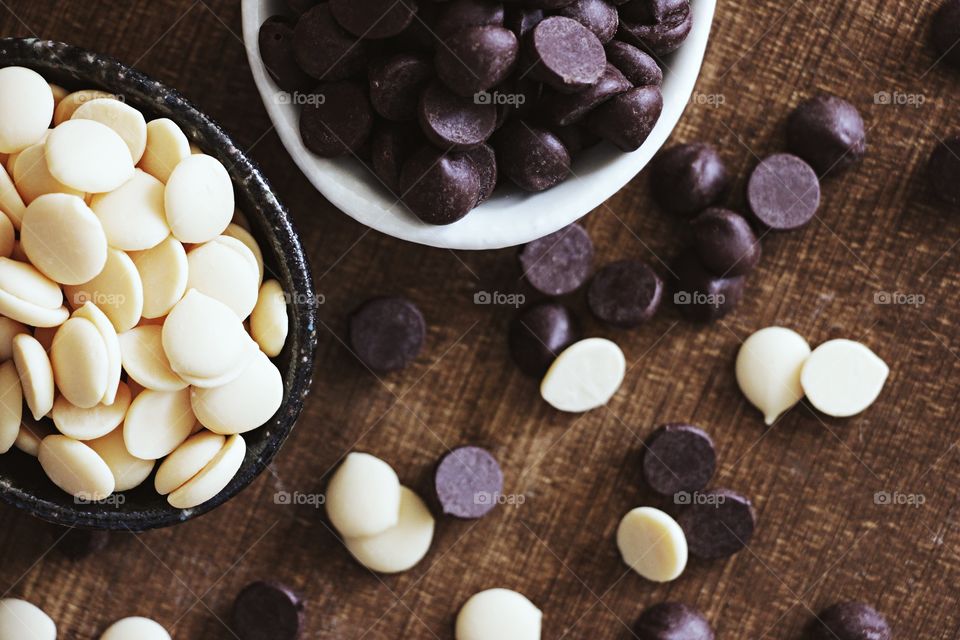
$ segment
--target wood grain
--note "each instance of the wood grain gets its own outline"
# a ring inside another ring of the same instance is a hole
[[[421,248],[367,230],[336,211],[315,192],[284,152],[255,90],[240,41],[239,2],[174,0],[5,0],[0,7],[2,34],[59,39],[113,55],[180,89],[217,120],[259,161],[293,214],[312,259],[317,289],[325,296],[315,387],[299,425],[273,468],[233,501],[205,517],[172,529],[116,537],[108,551],[74,563],[56,551],[57,531],[9,508],[0,509],[0,583],[7,594],[25,597],[51,613],[65,638],[92,639],[114,618],[134,614],[152,616],[182,639],[234,638],[224,625],[235,593],[251,579],[274,578],[290,583],[308,598],[309,638],[450,639],[455,611],[476,590],[503,585],[523,592],[545,611],[544,638],[631,638],[629,627],[644,607],[669,597],[704,609],[722,638],[797,638],[814,611],[839,599],[866,599],[888,615],[899,638],[960,638],[956,590],[960,577],[957,516],[960,350],[957,256],[960,218],[932,204],[921,176],[932,147],[956,127],[960,76],[939,65],[924,42],[933,1],[849,0],[724,0],[696,94],[672,140],[708,140],[718,145],[739,179],[728,204],[742,208],[742,181],[760,156],[784,148],[784,117],[799,100],[821,89],[838,93],[859,106],[869,127],[870,151],[862,166],[826,181],[820,217],[802,231],[765,238],[765,256],[737,313],[709,327],[688,325],[671,309],[635,332],[610,331],[588,318],[581,295],[570,297],[590,334],[614,337],[632,364],[626,383],[608,407],[583,416],[560,415],[540,402],[536,385],[510,365],[503,335],[513,309],[472,304],[477,291],[531,294],[519,280],[512,250],[469,254]],[[466,442],[494,449],[507,473],[507,491],[525,499],[475,524],[440,520],[434,549],[421,565],[404,575],[379,579],[353,563],[314,507],[275,504],[275,492],[320,493],[330,470],[347,450],[364,449],[391,461],[405,483],[427,494],[432,466],[447,449]],[[658,587],[624,571],[612,537],[623,513],[640,504],[662,505],[643,488],[638,463],[642,440],[659,422],[691,420],[714,434],[721,462],[715,483],[751,495],[759,514],[759,529],[749,549],[724,562],[692,562],[681,580]],[[879,402],[860,418],[831,421],[800,405],[769,431],[737,392],[731,367],[738,345],[752,330],[772,324],[794,327],[815,343],[840,335],[865,341],[892,366],[891,378]],[[418,302],[429,321],[428,346],[412,368],[379,380],[354,362],[342,343],[345,315],[356,303],[376,293],[403,293]],[[603,262],[626,257],[645,258],[660,269],[683,242],[683,226],[653,206],[643,174],[585,220]],[[922,507],[876,505],[874,494],[881,491],[923,495]],[[885,291],[922,295],[921,305],[877,305],[874,294]],[[878,91],[924,98],[919,106],[876,104]]]

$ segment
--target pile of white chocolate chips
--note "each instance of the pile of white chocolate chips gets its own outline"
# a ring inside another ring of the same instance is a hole
[[[215,497],[238,472],[247,450],[242,434],[265,424],[282,405],[282,375],[270,359],[280,353],[287,336],[286,298],[277,280],[263,281],[263,256],[242,215],[235,211],[233,185],[222,163],[192,147],[183,131],[170,119],[147,120],[119,97],[93,90],[69,93],[25,67],[0,69],[0,395],[0,453],[15,447],[35,456],[51,481],[80,501],[100,501],[145,482],[159,460],[154,486],[175,508],[192,508]]]

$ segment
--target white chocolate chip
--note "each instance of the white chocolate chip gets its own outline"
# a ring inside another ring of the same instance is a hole
[[[747,400],[762,412],[766,425],[772,425],[778,417],[802,399],[804,393],[800,383],[800,373],[811,352],[810,346],[804,338],[792,330],[781,327],[767,327],[752,334],[742,345],[738,353],[735,368],[738,385]]]
[[[471,597],[462,607],[456,619],[455,640],[539,640],[541,636],[542,612],[523,595],[508,589],[496,588],[479,592]]]
[[[50,360],[42,345],[32,336],[25,334],[18,334],[13,341],[13,358],[21,383],[25,400],[35,420],[39,420],[48,414],[53,407],[55,390],[53,372]]]
[[[401,486],[400,495],[399,517],[396,525],[378,534],[368,536],[344,539],[344,544],[355,559],[367,568],[378,573],[391,574],[409,570],[425,557],[432,543],[435,525],[434,519],[423,500],[407,487]]]
[[[104,343],[108,360],[108,368],[107,385],[101,403],[108,405],[113,403],[118,391],[122,371],[120,345],[117,333],[109,318],[93,302],[87,301],[73,313],[74,317],[83,318],[92,322],[98,331]]]
[[[283,380],[280,372],[265,354],[259,352],[236,379],[222,386],[211,388],[192,387],[191,392],[191,403],[195,414],[200,423],[215,433],[229,435],[248,432],[265,424],[281,406],[283,398]]]
[[[242,242],[251,252],[256,260],[258,273],[258,285],[263,283],[264,271],[264,264],[262,251],[252,234],[245,228],[235,223],[231,223],[222,234],[236,239]]]
[[[165,209],[168,224],[177,240],[187,243],[203,243],[221,235],[231,221],[234,209],[233,187],[228,172],[218,160],[206,155],[190,155],[178,164],[167,181],[165,193]]]
[[[22,221],[20,243],[31,264],[53,281],[63,284],[74,285],[89,281],[103,271],[107,258],[107,240],[101,223],[80,197],[65,194],[53,193],[38,197],[27,207]]]
[[[227,437],[204,430],[193,435],[189,438],[163,460],[158,469],[155,478],[155,490],[162,495],[167,495],[183,485],[203,469],[219,452],[223,448]]]
[[[70,188],[59,181],[50,173],[47,165],[45,151],[45,144],[41,142],[31,146],[19,153],[13,161],[11,173],[17,190],[22,197],[23,202],[28,205],[37,198],[45,194],[58,193],[84,197],[83,191]]]
[[[130,179],[112,192],[92,195],[90,207],[102,225],[108,242],[112,247],[126,251],[145,250],[154,247],[169,236],[170,231],[167,225],[164,210],[164,185],[151,175],[138,169]]]
[[[264,353],[271,357],[276,357],[281,351],[286,341],[288,333],[288,318],[286,310],[286,297],[280,284],[275,280],[268,280],[261,286],[257,301],[250,318],[250,327],[251,335]]]
[[[57,126],[70,119],[78,108],[84,104],[93,100],[108,98],[116,99],[116,95],[99,90],[87,89],[70,93],[59,100],[56,106],[53,117],[53,125]]]
[[[50,132],[46,141],[45,154],[48,168],[53,177],[71,188],[90,193],[102,193],[116,189],[133,176],[134,166],[127,145],[117,133],[107,126],[94,120],[72,119],[59,125]]]
[[[23,213],[25,209],[25,204],[14,183],[9,173],[4,167],[0,166],[0,211],[7,215],[15,228],[19,228]]]
[[[115,482],[115,491],[120,492],[132,489],[143,483],[149,476],[153,469],[155,464],[154,460],[145,460],[134,457],[127,451],[122,428],[117,428],[108,434],[87,443],[104,461],[112,472]]]
[[[126,416],[123,427],[124,438],[128,451],[136,457],[147,460],[154,460],[164,457],[173,451],[189,437],[196,422],[190,403],[189,391],[185,389],[171,392],[147,390],[141,392],[132,402]]]
[[[74,317],[67,320],[57,331],[49,354],[56,386],[67,400],[76,407],[83,409],[92,408],[99,404],[105,393],[108,381],[109,365],[105,344],[99,332],[93,323],[84,318]]]
[[[26,601],[12,598],[0,599],[0,639],[7,640],[56,640],[57,634],[56,626],[52,619],[38,607]]]
[[[170,640],[171,636],[163,627],[153,620],[142,617],[127,617],[116,622],[108,628],[100,638],[100,640]]]
[[[231,308],[242,321],[248,317],[256,304],[258,295],[258,280],[256,260],[252,252],[239,240],[225,236],[220,236],[212,240],[191,249],[187,255],[188,267],[188,279],[187,286],[222,302]]]
[[[105,462],[92,448],[81,442],[62,435],[50,435],[41,442],[38,453],[38,459],[44,471],[54,484],[76,498],[91,501],[103,500],[114,492],[115,482],[112,472]]]
[[[400,484],[396,473],[387,463],[369,454],[352,452],[346,458],[331,478],[327,487],[325,507],[331,522],[341,535],[348,538],[376,535],[396,526],[399,519],[400,503]]]
[[[0,362],[6,361],[12,358],[12,342],[14,337],[21,333],[29,333],[28,327],[24,324],[6,317],[0,316]]]
[[[824,343],[815,349],[804,364],[801,376],[801,383],[808,399],[813,406],[825,414],[835,417],[850,417],[863,411],[875,401],[881,392],[889,373],[888,365],[866,346],[858,342],[844,339],[836,339]]]
[[[40,74],[30,69],[13,66],[0,69],[0,152],[5,153],[17,152],[38,141],[50,124],[54,108],[54,97],[49,85]]]
[[[623,353],[615,343],[602,338],[589,338],[575,343],[561,353],[543,378],[540,389],[543,399],[560,411],[579,413],[588,411],[605,405],[619,389],[625,375],[626,365]]]
[[[139,165],[141,169],[166,184],[174,168],[184,159],[191,155],[189,142],[186,136],[182,131],[171,119],[161,118],[150,121],[146,126],[147,132],[147,139],[145,151]]]
[[[144,299],[142,315],[148,319],[159,318],[167,315],[172,308],[183,296],[187,289],[188,267],[187,256],[183,246],[178,240],[170,236],[151,249],[132,253],[130,256],[138,270],[142,282]]]
[[[28,302],[9,293],[0,286],[0,314],[38,328],[56,327],[63,323],[69,316],[69,311],[63,306],[55,309],[51,309]]]
[[[189,509],[200,505],[212,499],[224,489],[234,477],[242,464],[246,451],[246,445],[241,435],[234,435],[227,439],[223,447],[211,461],[194,477],[176,490],[169,494],[168,501],[171,506],[180,509]]]
[[[688,551],[685,535],[679,524],[667,514],[657,509],[649,507],[641,507],[632,510],[622,519],[617,531],[617,544],[624,562],[642,577],[655,582],[666,582],[674,580],[681,575],[687,563]]]
[[[252,340],[246,333],[241,321],[229,307],[210,297],[191,289],[171,310],[162,328],[162,344],[173,370],[183,377],[218,379],[228,377],[224,384],[239,375],[250,357]]]
[[[47,309],[58,309],[63,303],[63,296],[62,292],[57,284],[45,276],[32,265],[7,258],[0,258],[0,288],[18,298]],[[25,324],[32,324],[26,320]]]
[[[132,400],[131,393],[127,385],[121,381],[113,404],[107,405],[102,403],[90,408],[80,408],[72,404],[62,395],[56,398],[52,411],[52,419],[59,432],[77,440],[86,441],[100,438],[116,430],[122,423]]]
[[[82,103],[72,115],[70,119],[83,119],[97,121],[115,131],[128,147],[133,164],[139,163],[144,153],[147,140],[147,129],[145,120],[142,114],[137,110],[123,102],[110,98],[99,98]]]
[[[162,326],[146,325],[133,328],[119,336],[123,367],[129,376],[145,388],[160,391],[178,391],[189,386],[172,369],[162,346]]]
[[[77,307],[88,301],[92,301],[110,320],[118,334],[130,329],[138,323],[141,317],[144,299],[143,286],[137,269],[130,257],[122,251],[110,248],[107,252],[107,259],[103,270],[94,278],[81,284],[64,286],[64,290],[72,306]]]
[[[15,443],[19,435],[22,421],[23,393],[19,377],[14,362],[9,360],[0,364],[0,453],[6,453]]]

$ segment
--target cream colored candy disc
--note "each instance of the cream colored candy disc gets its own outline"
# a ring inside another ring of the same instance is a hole
[[[129,387],[121,381],[113,404],[107,405],[102,403],[90,408],[80,408],[70,403],[63,395],[59,395],[55,400],[52,412],[52,419],[59,432],[72,438],[83,441],[100,438],[114,431],[123,421],[132,399]]]
[[[170,236],[154,247],[148,250],[131,253],[130,256],[136,266],[141,278],[144,294],[143,317],[148,319],[159,318],[166,315],[183,296],[187,289],[188,269],[187,255],[181,242]]]
[[[283,381],[280,372],[265,354],[259,352],[248,364],[240,376],[223,386],[211,388],[192,387],[191,392],[191,403],[197,419],[206,427],[215,433],[229,435],[248,432],[265,424],[278,411],[283,399]]]
[[[48,308],[26,301],[11,294],[0,286],[0,314],[38,328],[56,327],[63,323],[69,316],[69,311],[63,306],[53,309]]]
[[[12,356],[12,341],[15,336],[22,333],[29,333],[28,327],[24,324],[12,319],[6,317],[0,316],[0,362],[9,360]]]
[[[375,572],[389,574],[402,572],[410,569],[426,556],[432,542],[435,525],[435,521],[423,500],[409,488],[401,486],[399,515],[397,524],[383,532],[369,536],[354,538],[345,538],[344,543],[348,550],[362,565]]]
[[[118,134],[128,147],[133,164],[137,164],[143,156],[147,140],[147,132],[146,123],[142,114],[131,106],[117,100],[109,98],[100,98],[81,103],[70,119],[85,119],[99,122],[107,126]]]
[[[101,272],[107,260],[107,240],[101,223],[80,197],[63,194],[46,194],[36,199],[27,207],[22,221],[20,241],[23,249],[31,263],[49,278],[61,284],[79,284],[90,280]]]
[[[167,221],[175,237],[184,243],[201,243],[209,241],[221,234],[231,221],[234,209],[234,196],[232,183],[229,174],[219,161],[208,155],[191,155],[180,162],[173,171],[166,184],[165,205]]]
[[[40,196],[52,193],[61,193],[83,197],[85,192],[67,186],[56,179],[49,171],[46,160],[45,145],[42,141],[29,147],[17,155],[12,164],[12,178],[23,201],[27,205]]]
[[[219,453],[226,441],[225,436],[203,430],[190,437],[162,461],[155,477],[155,489],[159,494],[164,495],[168,494],[180,487],[202,470]]]
[[[18,334],[13,341],[13,358],[23,390],[24,398],[34,418],[39,420],[48,414],[53,407],[55,391],[53,369],[49,358],[43,347],[34,337],[27,334]]]
[[[145,388],[162,391],[174,391],[185,389],[188,385],[172,370],[162,345],[162,327],[154,325],[146,325],[133,328],[119,336],[123,367],[129,376]]]
[[[17,449],[34,457],[38,456],[40,444],[44,438],[55,433],[54,429],[47,420],[38,422],[32,419],[29,415],[25,415],[20,427],[20,430],[14,445]]]
[[[100,333],[92,322],[83,318],[75,317],[67,320],[56,333],[50,352],[50,359],[57,388],[70,403],[80,408],[89,409],[99,404],[105,393],[108,381],[109,365],[106,348]]]
[[[115,131],[100,122],[83,119],[71,119],[57,126],[49,135],[46,142],[45,152],[48,169],[57,180],[72,188],[89,193],[100,193],[115,190],[134,175],[134,166],[126,143]]]
[[[232,435],[226,442],[223,447],[216,455],[196,476],[168,495],[168,502],[174,507],[180,509],[186,509],[198,506],[213,498],[228,485],[242,465],[246,451],[246,445],[242,435]]]
[[[45,276],[32,265],[28,263],[20,262],[7,258],[0,258],[0,288],[18,298],[47,309],[58,309],[63,303],[63,294],[58,285]]]
[[[14,445],[20,432],[22,419],[23,393],[17,370],[13,361],[9,360],[0,364],[0,453],[5,453]]]
[[[258,299],[250,318],[250,329],[252,337],[258,344],[263,352],[272,357],[276,357],[281,351],[286,341],[288,333],[288,319],[286,305],[286,296],[279,282],[275,280],[268,280],[261,286]]]
[[[171,310],[162,328],[162,343],[173,370],[182,376],[202,378],[220,378],[226,375],[239,376],[251,354],[251,339],[246,332],[241,321],[229,307],[210,297],[191,289]]]
[[[48,83],[36,71],[22,67],[13,66],[0,69],[0,153],[12,153],[21,150],[38,141],[50,124],[53,115],[54,105],[53,94]]]
[[[120,382],[120,378],[122,371],[120,345],[117,333],[109,318],[93,303],[88,300],[73,313],[74,317],[83,318],[92,322],[100,334],[106,349],[108,361],[108,367],[107,386],[101,402],[108,405],[113,403],[117,393]]]
[[[19,228],[23,213],[25,209],[25,204],[22,197],[18,191],[9,173],[5,167],[0,166],[0,210],[7,215],[15,228]]]
[[[26,601],[12,598],[0,599],[0,639],[7,640],[56,640],[57,636],[56,626],[52,619],[38,607]]]
[[[188,374],[178,373],[183,380],[194,387],[203,388],[214,388],[223,386],[235,380],[244,371],[248,364],[260,351],[254,340],[250,339],[245,350],[237,369],[229,371],[217,377],[208,377],[192,376]]]
[[[624,355],[616,344],[603,338],[589,338],[571,345],[558,356],[543,378],[540,389],[543,399],[560,411],[579,413],[588,411],[606,404],[618,390],[624,378],[626,367]]]
[[[99,90],[87,89],[70,93],[62,98],[57,104],[54,113],[53,119],[54,127],[70,119],[78,108],[87,102],[98,99],[109,98],[116,99],[115,95]]]
[[[135,488],[144,482],[149,476],[155,465],[154,460],[142,460],[131,455],[126,448],[123,432],[123,429],[118,427],[106,435],[86,443],[104,460],[114,476],[115,484],[115,491],[121,492]]]
[[[681,575],[687,563],[688,551],[685,535],[679,524],[667,514],[657,509],[649,507],[640,507],[628,512],[620,522],[617,532],[617,544],[624,562],[642,577],[655,582],[666,582],[674,580]]]
[[[115,482],[112,472],[106,463],[92,448],[81,442],[62,435],[52,435],[45,438],[41,443],[38,454],[39,461],[45,473],[58,487],[77,498],[88,501],[102,500],[112,494],[115,488]]]
[[[163,627],[153,620],[142,617],[129,617],[120,620],[111,625],[100,638],[100,640],[170,640],[171,636]]]
[[[147,460],[154,460],[168,455],[189,437],[196,421],[190,405],[189,391],[185,389],[171,392],[148,390],[141,392],[132,402],[126,416],[123,428],[124,438],[129,452],[136,457]]]
[[[844,339],[835,339],[822,344],[814,350],[804,364],[800,378],[803,389],[810,403],[820,411],[832,417],[850,417],[863,411],[875,401],[882,390],[889,373],[889,366],[866,346],[858,342]]]
[[[396,473],[388,463],[367,453],[350,452],[331,478],[327,486],[325,507],[331,522],[341,535],[347,538],[376,535],[396,526],[399,520],[400,500],[400,484]]]
[[[140,321],[144,300],[143,289],[138,270],[129,256],[120,250],[109,248],[106,263],[101,273],[91,280],[78,285],[70,285],[63,287],[73,308],[79,307],[87,301],[92,301],[110,320],[119,334],[135,326]]]
[[[252,253],[257,264],[258,276],[258,286],[263,283],[264,271],[264,264],[262,251],[252,234],[244,227],[232,221],[225,230],[222,235],[234,238],[243,243]]]
[[[192,288],[222,302],[231,308],[241,320],[248,318],[256,303],[258,291],[256,261],[251,251],[241,242],[234,238],[220,236],[189,251],[187,255],[188,263],[188,276],[187,289]]]
[[[147,132],[146,148],[140,163],[140,168],[165,184],[168,180],[170,175],[175,167],[185,158],[191,155],[189,142],[185,134],[171,119],[161,118],[150,121],[146,126]]]
[[[167,225],[164,210],[164,186],[161,182],[149,174],[137,169],[129,180],[112,192],[93,195],[90,207],[102,225],[110,246],[127,251],[148,249],[155,246],[169,236],[170,231]]]
[[[455,640],[539,640],[541,636],[542,612],[523,595],[511,590],[500,588],[494,588],[477,593],[464,604],[457,617],[455,631]]]
[[[766,425],[772,425],[780,415],[801,400],[804,394],[800,381],[800,374],[804,363],[811,353],[810,346],[804,338],[792,330],[782,327],[767,327],[752,334],[742,345],[738,353],[735,368],[738,385],[746,398],[763,413]]]

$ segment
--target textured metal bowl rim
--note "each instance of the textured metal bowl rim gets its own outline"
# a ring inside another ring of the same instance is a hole
[[[240,469],[229,485],[210,501],[192,509],[135,510],[94,508],[76,502],[73,508],[42,498],[15,486],[5,478],[0,478],[0,500],[50,522],[76,527],[138,531],[174,525],[202,515],[225,503],[249,485],[271,462],[292,430],[311,386],[314,355],[317,341],[316,326],[317,297],[314,292],[309,264],[287,210],[279,201],[256,163],[240,150],[222,127],[174,90],[114,58],[60,42],[30,38],[0,38],[0,67],[19,65],[37,70],[49,80],[70,77],[90,88],[97,88],[121,95],[152,116],[169,118],[178,124],[192,140],[227,166],[237,193],[253,207],[244,212],[268,243],[272,255],[277,257],[277,274],[291,298],[290,331],[288,336],[289,364],[284,374],[284,402],[272,420],[259,429],[267,430],[261,451],[255,454],[249,449]]]

